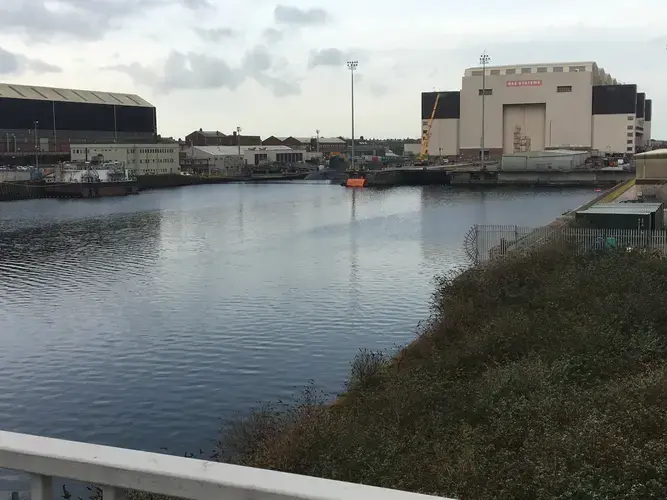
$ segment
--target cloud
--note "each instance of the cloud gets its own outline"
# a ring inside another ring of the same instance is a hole
[[[31,59],[19,54],[12,53],[0,47],[0,75],[12,75],[21,74],[25,72],[44,73],[51,73],[62,72],[61,68],[37,59]]]
[[[173,5],[180,5],[192,9],[210,6],[210,0],[58,0],[54,9],[53,2],[46,0],[0,0],[0,32],[16,32],[33,41],[52,42],[54,37],[64,37],[85,40],[100,40],[111,30],[119,26],[118,20],[130,19],[140,13],[151,9]]]
[[[213,6],[210,0],[183,0],[183,4],[188,8],[194,10],[199,9],[212,8]]]
[[[274,28],[269,27],[263,31],[262,36],[266,42],[270,44],[274,44],[279,42],[283,40],[284,36],[283,32]]]
[[[327,48],[319,50],[315,50],[311,52],[308,63],[308,69],[312,69],[323,66],[328,66],[343,67],[347,60],[351,59],[351,55],[348,53],[335,48]]]
[[[269,52],[261,45],[248,50],[244,55],[241,64],[236,67],[217,57],[190,52],[186,53],[172,51],[158,70],[137,63],[108,66],[103,69],[125,73],[137,83],[151,87],[160,92],[167,93],[177,90],[205,90],[225,88],[234,91],[248,79],[252,79],[269,90],[277,97],[300,94],[301,90],[298,79],[284,75],[285,68],[278,68]]]
[[[274,21],[279,24],[299,27],[300,26],[309,26],[325,24],[329,18],[328,14],[324,9],[318,8],[302,9],[290,6],[285,6],[280,4],[275,7],[274,14]]]
[[[299,83],[293,75],[283,78],[278,75],[279,71],[275,66],[286,67],[288,64],[276,64],[271,55],[264,46],[257,46],[246,52],[243,59],[242,66],[248,76],[253,78],[262,86],[269,89],[277,97],[283,97],[291,95],[298,95],[301,91]]]
[[[224,39],[235,37],[238,33],[236,31],[230,28],[223,27],[221,28],[197,28],[196,31],[199,36],[204,40],[208,42],[217,42]]]

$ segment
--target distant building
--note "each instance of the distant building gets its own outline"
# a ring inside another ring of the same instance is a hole
[[[230,146],[196,146],[186,149],[185,154],[186,159],[199,160],[207,160],[212,172],[233,176],[241,173],[244,166],[256,166],[271,163],[286,164],[292,164],[305,161],[309,158],[309,154],[304,150],[292,149],[286,146],[279,145],[277,146],[241,146],[240,156],[238,147]]]
[[[184,150],[186,162],[191,163],[199,163],[200,169],[206,164],[206,168],[212,173],[231,176],[241,175],[244,166],[243,155],[243,150],[244,146],[241,147],[241,155],[237,146],[193,146]]]
[[[115,143],[155,143],[157,124],[155,107],[137,95],[112,92],[56,88],[8,84],[0,84],[0,154],[23,155],[38,153],[43,156],[60,153],[66,155],[72,143],[104,144]]]
[[[418,156],[421,152],[421,144],[417,143],[405,143],[403,148],[404,152],[404,154]]]
[[[630,154],[643,150],[650,141],[652,113],[652,102],[633,84],[620,84],[593,61],[476,67],[465,69],[460,91],[434,92],[422,92],[421,115],[422,136],[427,131],[430,118],[434,116],[430,134],[428,153],[433,156],[458,156],[479,157],[483,137],[487,157],[549,149],[594,149],[605,153]],[[484,133],[482,133],[482,106],[484,102]]]
[[[236,146],[240,143],[241,146],[245,146],[262,145],[261,136],[247,135],[240,134],[237,139],[237,131],[233,132],[230,136],[218,131],[205,131],[201,129],[191,133],[186,136],[185,141],[188,146]]]
[[[129,173],[136,175],[157,175],[176,174],[180,172],[179,159],[179,152],[180,146],[175,144],[71,144],[71,161],[76,162],[93,161],[102,163],[117,161],[125,165]]]
[[[314,152],[319,151],[323,153],[333,152],[340,153],[345,151],[346,144],[345,140],[335,137],[320,137],[318,142],[318,137],[298,137],[290,136],[286,137],[270,136],[262,141],[262,145],[267,146],[286,146],[295,149],[302,149],[309,152]]]

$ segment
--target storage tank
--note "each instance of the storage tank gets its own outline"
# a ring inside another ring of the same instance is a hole
[[[649,179],[662,180],[667,179],[667,149],[660,149],[637,154],[634,156],[636,167],[636,179]]]

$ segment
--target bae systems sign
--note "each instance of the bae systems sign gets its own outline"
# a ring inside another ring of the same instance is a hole
[[[507,81],[506,84],[507,87],[530,87],[539,86],[543,85],[541,80],[520,80],[518,81]]]

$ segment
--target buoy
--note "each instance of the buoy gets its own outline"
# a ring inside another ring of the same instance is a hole
[[[366,178],[349,178],[346,182],[346,187],[364,187],[366,182]]]

